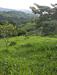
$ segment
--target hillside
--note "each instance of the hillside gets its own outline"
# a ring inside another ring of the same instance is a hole
[[[26,9],[28,8],[23,7],[24,9],[19,10],[3,8],[0,7],[0,75],[57,75],[57,4],[51,4],[52,7],[46,6],[42,6],[36,3],[32,4],[34,5],[28,6],[31,8],[27,10]],[[23,6],[21,0],[20,3],[21,1],[20,5]],[[26,6],[26,1],[24,2],[25,6]],[[11,3],[13,1],[10,1],[10,5]],[[18,9],[20,9],[19,6]],[[29,5],[30,1],[28,4]]]
[[[24,37],[26,36],[21,36],[19,37],[15,37],[4,39],[0,39],[0,75],[47,75],[45,74],[50,75],[57,75],[57,38],[42,37],[38,36],[30,36]]]
[[[13,9],[4,8],[0,7],[0,12],[6,11],[4,12],[13,11]]]
[[[26,13],[20,10],[20,11],[13,10],[11,9],[12,10],[8,9],[4,9],[0,8],[1,9],[0,12],[0,23],[3,23],[8,22],[13,24],[18,25],[29,22],[33,17],[33,14],[29,13]]]

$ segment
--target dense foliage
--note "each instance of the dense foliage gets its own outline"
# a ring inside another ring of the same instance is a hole
[[[39,30],[39,32],[41,33],[41,35],[52,35],[52,34],[57,34],[57,22],[56,22],[57,21],[57,4],[54,4],[55,5],[51,4],[52,5],[52,8],[47,6],[41,6],[41,5],[36,4],[36,3],[34,4],[36,7],[30,7],[32,9],[33,13],[38,14],[38,18],[37,19],[35,19],[36,26],[38,31]],[[36,7],[38,7],[36,8]],[[37,9],[38,8],[38,9]]]
[[[0,11],[0,23],[3,23],[8,22],[17,26],[19,26],[21,24],[27,23],[28,22],[32,19],[33,15],[32,14],[28,14],[21,11],[10,11],[6,12],[2,11],[1,13]]]
[[[0,37],[6,37],[13,36],[28,35],[57,35],[57,7],[55,3],[54,5],[52,4],[51,3],[52,7],[53,8],[46,6],[41,6],[37,4],[33,4],[37,7],[37,9],[34,7],[30,7],[32,10],[34,14],[30,13],[29,14],[19,11],[12,11],[4,12],[0,12]],[[8,26],[8,30],[7,28]],[[14,28],[14,32],[13,30]]]
[[[6,23],[2,25],[0,25],[0,38],[10,37],[15,36],[25,35],[26,34],[26,30],[19,28],[12,24]]]

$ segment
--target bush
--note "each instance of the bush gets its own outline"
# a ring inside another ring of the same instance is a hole
[[[26,30],[18,29],[18,36],[22,35],[26,35]]]
[[[9,43],[9,46],[13,46],[16,45],[16,42],[12,41]]]

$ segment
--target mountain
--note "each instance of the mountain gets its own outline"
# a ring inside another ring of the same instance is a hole
[[[6,11],[4,12],[11,11],[21,11],[27,13],[32,13],[32,11],[31,10],[23,9],[18,10],[14,9],[12,9],[4,8],[0,7],[0,12]]]
[[[13,11],[15,9],[9,9],[0,7],[0,12],[5,11],[5,12],[9,11]]]
[[[13,9],[8,9],[0,8],[0,23],[3,23],[8,22],[18,26],[27,22],[31,21],[33,17],[33,15],[29,13],[26,13],[20,10],[21,11],[11,10]]]
[[[31,10],[23,9],[19,10],[28,14],[29,12],[31,15],[32,11]]]

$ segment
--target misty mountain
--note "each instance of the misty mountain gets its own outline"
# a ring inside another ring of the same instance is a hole
[[[31,15],[32,11],[31,10],[23,9],[19,10],[26,13],[30,13]]]
[[[2,11],[6,12],[11,11],[21,11],[27,13],[32,13],[32,11],[31,10],[23,9],[18,10],[14,9],[12,9],[4,8],[0,7],[0,12],[4,12]]]
[[[5,12],[9,11],[13,11],[15,9],[9,9],[0,7],[0,12],[5,11]]]
[[[33,14],[29,13],[27,9],[27,11],[23,10],[18,11],[10,9],[2,8],[0,8],[0,23],[4,23],[7,22],[12,23],[16,25],[18,25],[31,21],[33,17]]]

